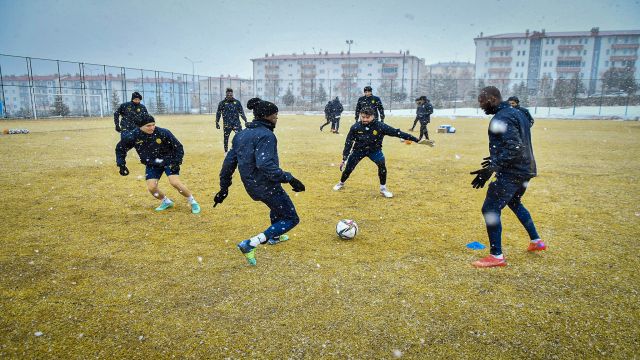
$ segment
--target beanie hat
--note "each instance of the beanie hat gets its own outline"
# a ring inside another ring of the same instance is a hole
[[[137,98],[138,99],[142,100],[143,97],[142,96],[140,93],[136,91],[137,92],[133,92],[131,98],[132,101]]]
[[[374,112],[372,108],[370,107],[364,107],[360,112],[360,114],[373,115],[374,115]]]
[[[367,92],[372,92],[372,87],[370,86],[366,86],[365,88],[364,86],[364,91]]]
[[[519,98],[516,96],[513,96],[509,97],[507,101],[515,101],[518,105],[519,103]]]
[[[154,117],[148,114],[144,114],[136,120],[136,125],[139,127],[141,127],[147,124],[151,123],[155,123],[155,121]]]
[[[256,98],[251,98],[247,103],[247,108],[254,111],[253,112],[256,118],[264,118],[270,115],[274,114],[278,112],[278,107],[273,103]]]

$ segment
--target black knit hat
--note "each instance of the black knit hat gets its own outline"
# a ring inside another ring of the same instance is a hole
[[[154,117],[148,114],[144,114],[136,120],[136,125],[139,127],[141,127],[147,124],[151,123],[155,123],[155,121]]]
[[[370,86],[365,86],[364,88],[364,92],[372,92],[372,87]]]
[[[278,112],[278,107],[273,103],[256,98],[251,98],[247,103],[247,108],[254,111],[253,112],[256,118],[264,118],[270,115],[274,114]]]
[[[142,100],[143,97],[142,96],[140,93],[136,91],[137,92],[133,92],[131,98],[132,101],[137,98],[138,99]]]
[[[518,105],[519,103],[519,98],[516,96],[513,96],[509,97],[507,101],[515,101]]]
[[[360,112],[360,114],[370,115],[374,115],[374,112],[372,108],[370,107],[364,107]]]

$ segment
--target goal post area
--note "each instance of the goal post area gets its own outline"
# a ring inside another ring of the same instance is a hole
[[[38,93],[34,92],[32,95],[31,108],[34,118],[72,116],[98,116],[103,117],[107,108],[107,100],[104,95],[96,94],[50,93]]]

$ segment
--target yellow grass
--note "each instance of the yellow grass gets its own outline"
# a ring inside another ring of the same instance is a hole
[[[534,146],[540,176],[532,181],[524,200],[550,250],[543,254],[527,254],[527,235],[510,211],[503,212],[504,248],[509,267],[477,270],[469,263],[488,252],[467,250],[468,241],[488,243],[480,209],[486,190],[473,190],[469,171],[477,169],[487,151],[486,119],[435,119],[429,127],[437,147],[408,146],[393,138],[386,138],[384,148],[389,174],[387,184],[396,197],[386,200],[379,195],[375,164],[364,159],[339,194],[330,189],[339,179],[338,166],[349,120],[345,116],[341,136],[318,132],[322,117],[282,116],[276,130],[282,167],[304,182],[308,191],[291,195],[302,220],[287,243],[257,249],[258,267],[249,268],[234,244],[267,228],[268,208],[249,199],[236,173],[228,200],[216,209],[211,208],[223,155],[221,130],[215,130],[212,116],[158,116],[158,125],[169,129],[184,143],[186,155],[180,176],[202,205],[201,215],[191,215],[185,202],[163,177],[160,185],[179,205],[163,214],[153,212],[158,203],[145,189],[144,169],[133,150],[128,154],[131,176],[119,177],[114,158],[114,146],[119,139],[109,118],[2,122],[2,128],[30,128],[31,135],[0,135],[2,210],[0,258],[0,358],[348,358],[366,359],[383,358],[634,358],[640,353],[639,268],[637,251],[640,238],[640,124],[636,122],[538,120],[533,128]],[[342,241],[335,234],[335,225],[342,217],[357,220],[361,232],[354,241]],[[434,133],[441,123],[453,123],[459,131],[454,135]],[[407,129],[412,118],[389,118],[389,124]]]

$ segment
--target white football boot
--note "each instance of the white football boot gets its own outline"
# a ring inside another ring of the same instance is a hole
[[[393,194],[385,187],[381,187],[380,189],[380,193],[386,198],[392,198],[393,196]]]
[[[333,189],[334,191],[338,191],[342,189],[344,187],[344,183],[340,182],[335,185],[334,185]]]

